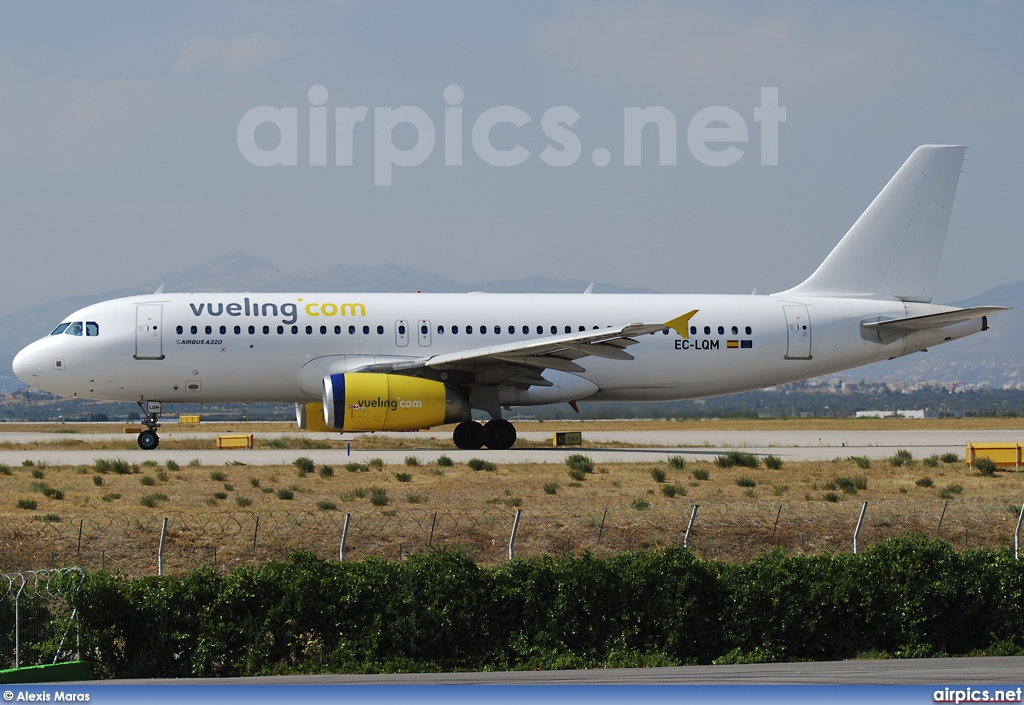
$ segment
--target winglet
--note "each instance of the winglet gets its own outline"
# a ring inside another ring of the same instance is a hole
[[[688,339],[689,335],[689,320],[698,312],[697,308],[665,323],[665,326],[674,330],[684,339]]]

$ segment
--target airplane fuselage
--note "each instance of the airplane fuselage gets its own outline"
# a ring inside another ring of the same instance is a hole
[[[95,324],[98,335],[72,335],[67,331],[41,339],[19,354],[14,368],[30,386],[73,397],[131,401],[154,399],[167,402],[307,402],[322,399],[323,376],[379,362],[418,358],[638,322],[663,321],[695,309],[685,336],[670,328],[639,336],[630,361],[589,357],[579,363],[585,370],[566,377],[553,389],[503,390],[502,404],[510,406],[588,399],[592,401],[658,401],[697,398],[755,389],[812,377],[902,355],[981,330],[981,319],[881,342],[861,327],[862,322],[947,311],[949,307],[892,300],[715,295],[393,294],[246,294],[168,294],[125,298],[85,307],[64,320]]]

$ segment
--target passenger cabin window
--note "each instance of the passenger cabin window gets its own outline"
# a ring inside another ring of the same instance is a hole
[[[750,326],[746,326],[745,329],[745,334],[750,335],[752,334],[752,329]]]
[[[725,333],[725,331],[724,326],[719,326],[718,329],[718,334],[721,335]]]
[[[71,324],[70,322],[64,322],[59,325],[52,331],[51,335],[58,335],[64,333],[65,331]]]
[[[711,333],[711,329],[710,326],[705,326],[703,330],[705,335],[709,335]]]
[[[176,334],[180,335],[181,334],[183,333],[183,326],[179,325],[177,326],[176,327]]]
[[[732,326],[731,329],[731,333],[734,335],[738,335],[739,331],[737,326]]]
[[[690,333],[691,335],[695,335],[697,334],[697,330],[696,326],[691,326],[690,329]]]

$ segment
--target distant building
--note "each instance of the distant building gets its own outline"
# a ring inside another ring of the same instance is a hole
[[[881,410],[868,410],[855,412],[855,418],[882,418],[895,417],[916,419],[939,418],[939,412],[935,410],[908,409],[902,410],[899,409],[895,411]]]

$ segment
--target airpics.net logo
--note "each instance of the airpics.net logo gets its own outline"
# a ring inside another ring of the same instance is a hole
[[[346,167],[354,165],[356,137],[372,129],[374,185],[391,186],[395,167],[410,168],[424,164],[438,146],[438,128],[428,112],[416,106],[374,107],[371,115],[368,106],[334,107],[331,125],[327,88],[317,84],[308,89],[308,166],[329,165],[328,134],[333,131],[333,166]],[[443,89],[444,104],[441,137],[445,166],[461,166],[465,163],[464,148],[467,127],[473,154],[482,163],[496,167],[513,167],[525,163],[535,155],[516,141],[512,147],[496,147],[491,135],[500,124],[506,136],[510,125],[517,130],[531,129],[534,117],[518,107],[506,105],[490,107],[471,119],[461,106],[466,94],[457,84]],[[299,107],[259,106],[248,110],[238,123],[236,138],[241,155],[251,164],[262,167],[299,165]],[[743,159],[750,129],[742,113],[720,105],[703,108],[690,118],[685,131],[686,144],[692,157],[708,167],[726,167]],[[658,165],[675,166],[677,158],[677,120],[672,111],[662,106],[623,108],[622,166],[641,166],[644,137],[657,139]],[[569,106],[553,106],[542,113],[539,128],[549,142],[536,157],[551,167],[566,167],[577,163],[585,151],[579,136],[571,129],[582,116]],[[771,166],[779,164],[779,125],[786,121],[786,109],[778,105],[778,87],[761,87],[760,105],[753,108],[752,119],[759,127],[761,165]],[[275,126],[279,137],[275,147],[261,146],[256,135],[263,125]],[[610,166],[614,158],[611,150],[599,146],[590,152],[590,160],[598,167]],[[415,131],[415,141],[408,147],[396,145],[396,132]]]

